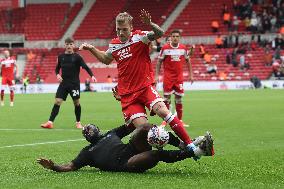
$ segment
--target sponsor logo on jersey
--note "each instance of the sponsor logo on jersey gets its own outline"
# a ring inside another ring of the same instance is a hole
[[[124,59],[128,58],[132,56],[132,53],[130,53],[130,47],[131,46],[127,47],[118,51],[117,55],[119,56],[119,61],[123,60]]]

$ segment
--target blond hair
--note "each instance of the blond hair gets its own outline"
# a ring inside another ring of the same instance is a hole
[[[129,14],[130,13],[125,12],[121,13],[119,13],[116,17],[116,23],[122,24],[126,22],[128,22],[131,26],[132,24],[133,17]]]

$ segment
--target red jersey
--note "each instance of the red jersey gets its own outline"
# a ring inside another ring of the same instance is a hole
[[[132,33],[129,39],[127,42],[123,43],[117,38],[112,39],[111,43],[109,44],[109,48],[106,53],[110,55],[117,61],[118,75],[118,91],[119,95],[123,95],[130,94],[146,87],[154,83],[154,76],[150,58],[149,53],[149,46],[150,42],[147,36],[148,31],[142,31],[138,30]]]
[[[185,45],[179,43],[177,47],[173,47],[171,44],[165,44],[162,48],[159,55],[159,59],[163,59],[164,76],[164,80],[170,81],[183,82],[183,64],[185,63],[185,59],[188,59],[188,51]]]
[[[15,58],[9,57],[5,59],[1,59],[0,61],[1,63],[1,67],[2,77],[5,78],[12,80],[14,79],[14,69],[16,62]]]

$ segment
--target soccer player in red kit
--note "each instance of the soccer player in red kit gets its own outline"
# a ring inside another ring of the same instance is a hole
[[[190,60],[188,55],[189,53],[187,48],[184,44],[178,43],[180,42],[181,34],[179,30],[172,30],[170,37],[170,42],[164,45],[161,50],[159,56],[158,62],[156,66],[156,82],[158,82],[161,65],[162,63],[164,68],[163,87],[165,103],[169,110],[171,103],[171,94],[175,94],[175,106],[177,114],[178,119],[182,121],[183,111],[182,96],[184,96],[183,81],[183,66],[185,62],[187,66],[189,71],[189,79],[192,83],[193,81],[192,68]],[[164,121],[162,125],[168,124]],[[185,127],[189,125],[184,124]]]
[[[79,49],[89,50],[98,60],[105,64],[110,64],[114,59],[117,63],[118,73],[118,81],[117,90],[121,100],[121,104],[126,124],[137,127],[148,122],[145,107],[149,109],[152,115],[156,114],[167,122],[182,141],[187,145],[187,149],[194,151],[196,157],[201,156],[203,152],[198,151],[196,146],[192,142],[180,120],[169,111],[154,86],[155,80],[150,58],[149,55],[149,46],[151,42],[161,37],[164,32],[159,26],[152,22],[150,14],[146,10],[142,10],[140,15],[141,21],[152,28],[151,32],[137,30],[132,32],[133,27],[132,22],[132,17],[126,12],[117,14],[116,23],[117,38],[112,39],[109,45],[109,49],[105,52],[99,50],[92,45],[85,43],[81,45]]]
[[[2,85],[1,92],[1,106],[4,106],[4,95],[5,87],[8,86],[10,91],[10,106],[14,106],[14,84],[15,86],[14,77],[14,73],[15,67],[17,72],[17,68],[16,61],[12,56],[11,58],[11,54],[10,50],[4,50],[3,53],[5,58],[0,60],[1,64]]]

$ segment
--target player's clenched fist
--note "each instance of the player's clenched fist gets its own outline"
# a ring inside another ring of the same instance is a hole
[[[94,48],[94,46],[90,44],[86,43],[84,43],[80,45],[79,50],[89,50],[93,48]]]
[[[60,74],[57,74],[56,76],[58,81],[61,82],[63,81],[63,79]]]
[[[91,78],[92,82],[97,82],[97,78],[96,80],[95,76],[92,76]]]

